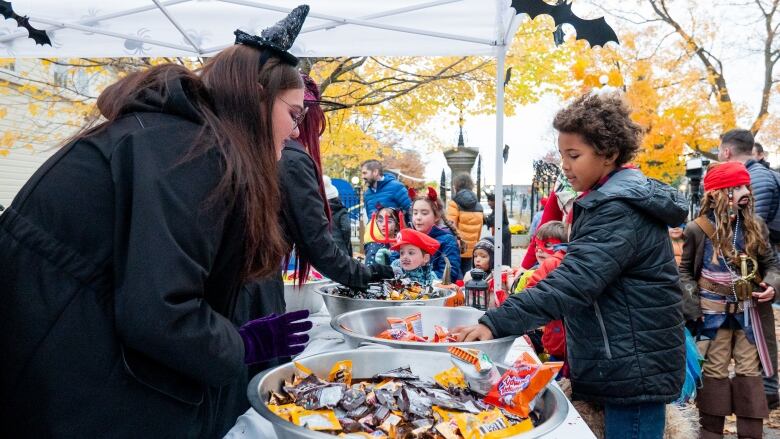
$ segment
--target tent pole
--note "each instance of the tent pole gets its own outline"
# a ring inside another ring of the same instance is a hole
[[[493,272],[494,276],[494,284],[496,290],[501,288],[501,273],[500,269],[502,265],[503,229],[503,203],[504,199],[503,192],[503,148],[504,142],[503,138],[504,126],[504,80],[505,62],[507,47],[505,44],[497,47],[498,50],[496,68],[496,109],[495,164],[495,212],[494,219],[495,241],[494,268]],[[506,261],[510,266],[512,261]]]

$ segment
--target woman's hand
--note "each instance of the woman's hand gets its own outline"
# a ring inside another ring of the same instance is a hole
[[[493,339],[494,337],[490,329],[486,325],[478,324],[479,325],[454,327],[451,332],[457,337],[458,342],[484,341]]]
[[[759,285],[763,288],[765,288],[765,290],[761,292],[753,292],[752,295],[757,299],[759,303],[770,301],[774,298],[775,294],[775,289],[763,282]]]

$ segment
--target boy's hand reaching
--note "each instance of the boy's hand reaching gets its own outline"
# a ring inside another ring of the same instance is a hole
[[[451,332],[456,336],[458,342],[484,341],[493,339],[494,337],[490,329],[486,325],[480,324],[470,326],[454,327]]]

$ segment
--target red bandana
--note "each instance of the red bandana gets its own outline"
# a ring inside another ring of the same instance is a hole
[[[714,166],[708,170],[704,178],[704,191],[707,192],[720,189],[736,187],[750,184],[750,176],[744,164],[737,162],[727,162]]]

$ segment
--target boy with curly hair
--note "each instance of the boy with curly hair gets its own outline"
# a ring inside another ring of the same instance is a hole
[[[642,128],[631,120],[629,105],[617,94],[583,95],[556,115],[553,126],[559,132],[558,146],[562,159],[562,170],[574,190],[582,192],[573,206],[568,250],[559,267],[533,287],[520,294],[510,296],[501,307],[488,311],[475,326],[454,329],[461,341],[485,340],[510,335],[519,335],[550,321],[563,318],[566,331],[566,356],[570,367],[573,398],[603,404],[605,408],[605,434],[607,438],[625,437],[628,431],[636,438],[658,438],[663,437],[665,405],[679,397],[685,374],[684,323],[678,273],[667,231],[667,224],[680,224],[687,216],[687,202],[673,188],[644,176],[639,170],[627,165],[641,146]]]

